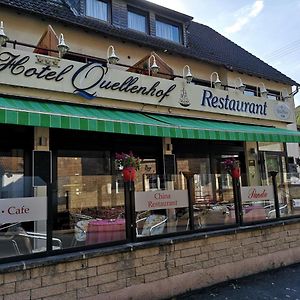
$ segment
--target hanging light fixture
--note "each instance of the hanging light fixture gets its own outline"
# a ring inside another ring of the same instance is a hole
[[[61,33],[59,37],[59,42],[57,46],[59,52],[59,56],[60,58],[64,56],[63,55],[69,51],[69,46],[65,43],[63,34]]]
[[[266,98],[268,94],[268,92],[263,82],[259,82],[261,83],[258,83],[257,90],[257,96],[258,94],[258,87],[260,92],[261,97]]]
[[[119,57],[115,54],[115,50],[113,46],[111,45],[110,45],[107,50],[107,62],[110,64],[115,64],[119,61]]]
[[[284,101],[290,98],[290,96],[288,91],[285,87],[281,92],[280,90],[280,94],[282,101]]]
[[[235,88],[236,88],[243,93],[244,92],[246,87],[243,83],[240,77],[239,76],[236,80],[235,85],[236,83]]]
[[[192,72],[191,74],[190,67],[187,65],[185,65],[183,69],[183,78],[187,81],[185,82],[190,83],[192,81],[193,77]],[[185,72],[186,70],[186,74]]]
[[[156,74],[159,71],[160,67],[156,64],[156,60],[154,55],[152,53],[148,60],[148,68],[149,74],[150,76],[152,71],[152,74]],[[153,63],[151,66],[151,58],[153,58]]]
[[[222,83],[219,78],[219,76],[217,72],[214,72],[210,75],[210,79],[211,87],[213,87],[213,84],[215,88],[220,89],[222,85]],[[213,75],[216,75],[216,77],[215,81],[213,81]]]
[[[5,34],[4,29],[3,21],[1,21],[0,24],[0,47],[4,45],[9,39],[7,35]]]

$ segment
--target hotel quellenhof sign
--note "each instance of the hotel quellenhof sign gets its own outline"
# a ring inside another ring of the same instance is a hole
[[[262,119],[276,120],[291,123],[294,119],[289,103],[285,103],[258,97],[244,95],[237,90],[232,89],[227,91],[204,87],[187,83],[182,79],[168,80],[129,72],[105,66],[98,63],[83,63],[49,57],[37,54],[19,51],[2,47],[0,51],[0,84],[48,90],[59,92],[76,94],[92,102],[95,98],[103,98],[120,100],[148,104],[215,113]],[[54,59],[56,63],[49,63]],[[47,61],[47,64],[41,63]]]

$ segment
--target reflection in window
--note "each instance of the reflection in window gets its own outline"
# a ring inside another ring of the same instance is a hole
[[[136,226],[136,234],[138,238],[146,237],[189,230],[189,223],[188,196],[186,181],[184,177],[182,179],[181,175],[173,175],[168,177],[168,179],[164,178],[164,175],[155,174],[149,176],[153,176],[153,180],[155,188],[150,188],[147,190],[135,192]],[[158,177],[161,181],[160,189],[157,188],[157,181]],[[140,176],[137,181],[137,185],[139,185]],[[144,177],[148,175],[144,174]]]
[[[59,237],[62,241],[63,248],[65,248],[124,240],[126,237],[125,225],[124,192],[119,183],[121,181],[121,175],[111,176],[111,169],[110,152],[106,151],[59,151],[59,156],[57,159],[57,216],[55,220],[53,236]]]
[[[174,24],[164,22],[156,20],[156,36],[169,40],[179,43],[180,41],[180,33],[179,26]]]
[[[90,17],[91,17],[105,21],[108,21],[108,3],[104,1],[96,0],[86,0],[86,15]]]
[[[23,150],[13,150],[10,152],[0,152],[0,179],[1,183],[0,190],[0,198],[9,198],[24,197],[24,169]]]

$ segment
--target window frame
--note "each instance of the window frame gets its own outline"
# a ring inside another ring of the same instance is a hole
[[[183,26],[182,24],[177,22],[170,19],[168,19],[158,16],[156,16],[155,19],[155,36],[159,38],[165,39],[165,40],[173,42],[179,44],[183,44]],[[170,26],[177,27],[178,29],[178,36],[179,40],[177,41],[173,40],[163,37],[157,35],[157,22],[160,22]]]
[[[104,22],[110,23],[111,21],[111,4],[110,0],[92,0],[92,1],[97,2],[101,2],[106,4],[106,9],[107,19],[101,19],[95,16],[87,15],[87,1],[91,1],[91,0],[85,0],[85,5],[84,12],[86,17],[90,18]]]
[[[128,29],[143,33],[148,34],[149,34],[150,30],[149,21],[149,13],[145,11],[135,7],[131,6],[127,6],[127,27]],[[129,12],[137,15],[142,16],[145,18],[145,31],[141,31],[137,29],[129,27]]]
[[[273,90],[266,90],[268,91],[267,98],[267,99],[271,100],[280,101],[281,99],[281,97],[280,92]]]
[[[246,96],[253,97],[253,96],[257,97],[259,96],[257,91],[256,87],[248,85],[247,84],[244,92],[245,97]]]

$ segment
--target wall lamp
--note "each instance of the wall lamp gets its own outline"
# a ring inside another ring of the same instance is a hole
[[[258,90],[258,88],[260,92],[260,96],[264,98],[266,98],[268,94],[268,92],[263,82],[259,82],[261,83],[258,83],[256,90],[257,88],[257,96],[259,95]]]
[[[156,64],[156,60],[154,55],[152,53],[148,60],[148,68],[149,74],[150,76],[152,71],[152,74],[156,74],[159,71],[160,67]],[[151,66],[151,58],[153,58],[153,63]]]
[[[290,96],[287,89],[285,87],[280,93],[280,98],[284,101],[290,98]]]
[[[238,90],[242,92],[242,93],[244,92],[246,87],[243,83],[240,77],[238,77],[235,82],[235,88],[240,89]]]
[[[9,39],[6,34],[5,35],[3,21],[1,21],[0,24],[0,47],[4,45]]]
[[[63,34],[61,33],[59,37],[59,42],[57,46],[59,52],[59,56],[60,58],[64,56],[63,55],[69,51],[69,46],[65,43]]]
[[[113,46],[111,45],[110,45],[107,50],[107,62],[110,64],[115,64],[119,61],[119,57],[115,54],[115,50]]]
[[[210,80],[211,86],[212,87],[214,86],[215,88],[220,89],[222,84],[219,78],[219,76],[217,72],[213,72],[210,76]],[[213,77],[215,74],[216,78],[214,82],[213,80]]]
[[[191,74],[190,67],[187,65],[185,65],[183,69],[183,78],[187,81],[185,82],[190,83],[192,81],[193,77],[192,72]]]

